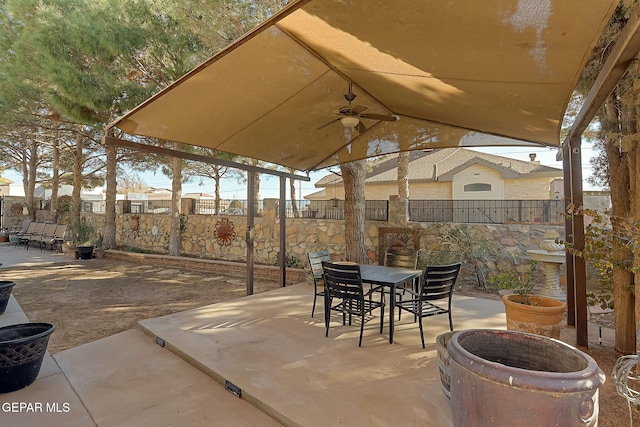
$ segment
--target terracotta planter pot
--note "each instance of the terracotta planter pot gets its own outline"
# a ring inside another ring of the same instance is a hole
[[[561,301],[549,298],[538,296],[531,297],[531,301],[536,305],[527,305],[517,302],[522,298],[516,294],[502,296],[502,301],[505,307],[507,322],[507,329],[531,333],[557,339],[559,338],[563,319],[563,315],[566,310],[566,304]]]

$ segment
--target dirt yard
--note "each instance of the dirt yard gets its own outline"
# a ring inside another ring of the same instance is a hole
[[[16,282],[13,293],[30,320],[54,323],[57,329],[50,339],[48,350],[54,353],[130,329],[135,328],[139,320],[161,316],[197,307],[241,297],[246,294],[246,282],[244,277],[205,274],[194,271],[171,269],[104,259],[93,260],[43,268],[0,270],[4,279],[10,278]],[[600,390],[600,427],[617,427],[629,425],[629,412],[626,400],[617,394],[611,376],[613,366],[620,355],[612,347],[611,342],[601,345],[595,344],[585,351],[594,358],[607,377],[606,383]],[[466,294],[496,299],[497,295],[487,294],[482,290],[466,284],[461,291]],[[254,293],[261,292],[279,287],[278,283],[255,281]],[[634,426],[640,426],[640,413],[634,411]],[[612,321],[604,318],[603,323]]]
[[[158,317],[198,307],[246,296],[246,279],[242,277],[230,277],[222,275],[203,274],[193,271],[170,269],[103,259],[93,259],[87,262],[76,261],[70,264],[39,269],[12,269],[10,275],[2,270],[3,277],[9,277],[16,282],[13,294],[30,320],[34,322],[48,322],[56,325],[56,331],[50,338],[48,350],[54,353],[127,330],[136,328],[139,320]],[[279,283],[255,281],[254,294],[279,287]]]

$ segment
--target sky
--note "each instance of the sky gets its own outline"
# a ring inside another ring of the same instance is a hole
[[[530,161],[529,154],[536,153],[536,160],[544,165],[562,169],[562,162],[556,160],[557,149],[550,148],[517,147],[485,147],[473,148],[475,150],[525,161]],[[311,182],[297,181],[296,187],[298,199],[310,194],[321,190],[315,187],[315,183],[324,176],[330,173],[330,170],[339,171],[339,166],[310,173]],[[225,199],[247,199],[247,193],[246,184],[237,182],[233,180],[225,180],[222,184],[221,196]],[[280,182],[279,177],[261,175],[260,194],[262,198],[279,198],[279,188]],[[159,170],[155,173],[149,172],[139,174],[145,185],[157,188],[171,188],[171,179],[163,174]],[[583,145],[583,177],[585,181],[583,185],[585,190],[597,189],[586,182],[586,178],[592,173],[589,160],[594,154],[592,147],[586,141]],[[203,193],[214,194],[213,181],[206,179],[203,186],[196,181],[183,185],[183,193]],[[2,175],[18,184],[22,181],[21,174],[14,171],[6,170]],[[287,181],[287,199],[289,196]]]

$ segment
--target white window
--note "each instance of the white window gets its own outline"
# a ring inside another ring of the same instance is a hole
[[[468,184],[464,185],[463,190],[465,192],[478,192],[480,191],[485,192],[489,192],[493,189],[492,188],[491,184],[483,183],[470,183],[472,184]]]

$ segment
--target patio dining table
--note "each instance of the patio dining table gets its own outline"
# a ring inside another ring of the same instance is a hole
[[[422,275],[422,270],[409,269],[405,268],[381,266],[375,265],[359,264],[362,281],[369,284],[374,285],[388,287],[390,292],[389,329],[389,343],[393,343],[394,323],[395,299],[396,287],[401,284],[411,282]]]

